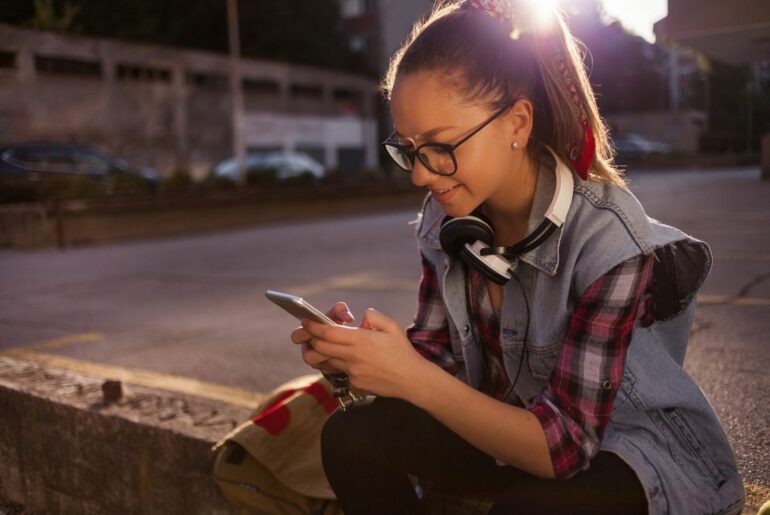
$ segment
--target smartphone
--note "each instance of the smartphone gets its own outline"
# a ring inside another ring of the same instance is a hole
[[[267,290],[265,294],[267,298],[292,315],[299,320],[308,319],[321,323],[331,325],[337,325],[330,318],[302,298],[298,296],[282,292]]]

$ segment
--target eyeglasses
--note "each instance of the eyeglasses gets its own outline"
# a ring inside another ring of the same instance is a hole
[[[390,135],[382,144],[395,163],[407,173],[412,173],[416,156],[424,166],[433,173],[444,176],[450,176],[457,172],[458,166],[455,151],[459,146],[465,142],[508,109],[511,105],[507,105],[499,110],[470,133],[455,144],[435,143],[429,142],[415,147],[411,145],[403,145],[394,140],[395,132]]]

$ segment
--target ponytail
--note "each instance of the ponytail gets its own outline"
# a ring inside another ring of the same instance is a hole
[[[494,109],[502,107],[521,97],[528,98],[534,105],[534,120],[530,144],[536,152],[546,145],[556,152],[563,161],[570,163],[583,178],[605,182],[625,187],[625,182],[620,171],[614,165],[614,153],[609,140],[607,126],[601,118],[583,61],[582,48],[569,31],[560,13],[554,11],[545,23],[524,0],[444,0],[437,3],[428,17],[417,23],[404,44],[394,55],[380,87],[388,100],[398,76],[419,71],[441,71],[451,85],[466,99],[483,99]]]

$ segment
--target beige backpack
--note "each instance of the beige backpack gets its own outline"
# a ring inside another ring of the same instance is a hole
[[[325,476],[321,462],[320,441],[321,430],[326,419],[339,405],[333,396],[330,384],[320,374],[300,377],[278,387],[259,405],[254,415],[219,441],[212,449],[218,453],[213,471],[216,482],[238,515],[276,514],[343,515]]]

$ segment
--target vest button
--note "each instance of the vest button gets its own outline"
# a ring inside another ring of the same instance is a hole
[[[612,385],[611,381],[609,380],[605,380],[602,384],[602,388],[605,390],[610,390]]]
[[[470,331],[470,325],[465,325],[463,330],[465,334],[468,334]]]

